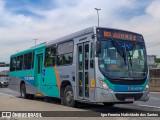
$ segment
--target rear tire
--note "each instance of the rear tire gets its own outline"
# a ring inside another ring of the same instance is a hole
[[[63,100],[64,104],[65,105],[71,107],[77,107],[78,106],[78,102],[74,100],[74,96],[73,91],[71,85],[69,85],[65,88],[63,98],[62,102]]]
[[[21,84],[20,91],[20,97],[26,99],[30,98],[29,97],[28,93],[27,95],[26,92],[26,88],[25,84]]]

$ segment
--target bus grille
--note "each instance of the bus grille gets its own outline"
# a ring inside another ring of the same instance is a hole
[[[145,80],[108,80],[113,84],[126,85],[141,85],[145,83]]]
[[[117,99],[123,101],[127,98],[134,98],[134,100],[138,100],[142,97],[143,93],[129,94],[116,93],[115,95]]]

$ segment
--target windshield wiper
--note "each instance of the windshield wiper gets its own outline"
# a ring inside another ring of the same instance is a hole
[[[123,58],[125,62],[125,66],[127,64],[126,61],[126,54],[123,48],[123,47],[120,46],[116,41],[111,38],[113,45],[117,50],[117,52],[121,55],[119,56],[123,57]]]
[[[129,50],[126,46],[127,51],[129,55],[129,59],[131,67],[132,67],[132,63],[133,55],[136,49],[136,44],[135,42],[134,49],[132,50],[132,54],[130,54]]]
[[[128,52],[128,48],[127,51],[129,55],[129,59],[131,67],[132,67],[132,58],[133,54],[132,53],[132,57],[129,51]]]

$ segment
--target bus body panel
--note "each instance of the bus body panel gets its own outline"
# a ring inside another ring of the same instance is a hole
[[[11,71],[10,70],[9,76],[10,80],[9,85],[10,83],[9,88],[18,92],[20,92],[20,86],[22,82],[24,82],[26,86],[26,91],[29,95],[30,94],[42,93],[40,88],[38,87],[37,86],[36,69],[37,71],[36,66],[36,54],[40,54],[41,50],[42,51],[44,52],[45,46],[45,44],[41,44],[37,46],[24,51],[11,56],[11,58],[22,55],[29,53],[34,53],[33,56],[34,60],[33,58],[33,63],[34,65],[32,69],[28,70]]]
[[[116,103],[123,102],[128,102],[126,101],[125,100],[126,96],[124,95],[128,95],[129,97],[127,98],[133,98],[137,96],[139,94],[141,94],[139,98],[134,100],[138,101],[136,100],[141,101],[148,101],[149,99],[149,90],[146,90],[145,86],[149,83],[148,77],[144,84],[140,85],[118,85],[110,83],[100,72],[97,72],[96,75],[97,75],[96,77],[97,81],[96,86],[97,84],[96,89],[96,97],[95,95],[96,101],[103,102],[118,102]],[[108,85],[109,89],[104,89],[100,83],[101,78],[102,80],[103,78],[107,85]],[[123,97],[121,97],[119,100],[116,96],[116,94],[118,94]]]
[[[133,98],[136,102],[137,100],[142,101],[147,101],[149,98],[149,91],[150,90],[146,89],[146,84],[147,86],[149,82],[149,78],[147,74],[147,78],[146,76],[145,81],[143,84],[134,85],[124,84],[112,84],[101,72],[99,66],[99,62],[97,56],[95,59],[96,78],[96,88],[95,101],[102,102],[131,102],[126,100],[128,99],[132,99]],[[120,38],[125,36],[124,33],[126,32],[126,36],[131,35],[133,34],[130,32],[116,30],[113,30],[102,28],[103,29],[102,31],[98,30],[99,34],[100,32],[101,37],[111,38],[112,37],[115,35],[116,38]],[[134,33],[133,33],[137,38],[139,42],[144,43],[142,35]],[[101,83],[102,82],[104,82],[107,86],[108,88],[106,89],[105,90]],[[116,34],[113,33],[116,31]],[[129,37],[126,38],[129,39]],[[132,37],[131,37],[132,39],[134,38]],[[120,34],[123,33],[122,35]],[[125,42],[127,42],[126,40]],[[132,80],[134,80],[133,78]]]
[[[43,93],[47,96],[49,96],[59,98],[60,96],[60,94],[57,81],[59,79],[55,76],[59,76],[60,75],[56,74],[57,72],[56,68],[52,67],[48,67],[50,68],[43,68],[43,74],[42,72],[43,76],[44,83],[43,86]]]
[[[74,96],[74,100],[80,101],[95,102],[128,102],[124,100],[129,96],[132,98],[136,98],[135,96],[138,96],[135,100],[147,101],[149,98],[149,91],[145,89],[149,81],[147,76],[144,84],[140,85],[126,85],[112,84],[101,72],[99,68],[98,59],[96,55],[96,51],[97,33],[97,27],[93,27],[86,29],[64,37],[59,39],[48,42],[34,47],[25,51],[16,54],[11,56],[11,58],[30,52],[34,52],[34,65],[33,69],[29,70],[17,71],[10,72],[10,88],[19,92],[20,90],[20,85],[23,80],[26,85],[26,92],[29,94],[37,94],[39,93],[45,96],[53,97],[57,98],[61,98],[61,88],[64,81],[68,81],[71,85],[73,90]],[[71,40],[73,40],[73,60],[72,64],[68,65],[62,65],[64,66],[57,65],[49,67],[45,67],[45,61],[46,49],[51,46],[56,45]],[[102,85],[102,80],[108,85],[108,89],[105,89]],[[91,66],[92,55],[93,53],[93,69]],[[142,95],[139,98],[138,94]],[[112,30],[108,29],[102,28],[106,30]],[[120,31],[119,29],[115,31]],[[118,96],[125,96],[121,97]]]

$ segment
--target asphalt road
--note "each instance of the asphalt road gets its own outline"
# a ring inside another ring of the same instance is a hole
[[[83,112],[88,111],[84,114],[94,114],[92,115],[99,113],[97,114],[106,113],[110,113],[114,112],[114,113],[118,112],[127,113],[133,112],[133,113],[137,112],[142,113],[145,111],[149,112],[158,111],[160,112],[160,93],[156,93],[154,92],[150,93],[150,97],[149,101],[145,102],[136,102],[133,104],[119,104],[112,107],[106,107],[100,104],[99,105],[87,104],[82,104],[78,107],[80,108],[71,108],[60,104],[60,100],[56,99],[51,99],[50,102],[44,102],[44,99],[42,99],[38,98],[34,100],[30,100],[24,99],[19,98],[19,93],[14,92],[7,88],[0,88],[0,111],[74,111]],[[111,119],[116,119],[120,120],[122,118],[127,120],[132,119],[134,119],[133,117],[113,117],[115,118],[108,117]],[[149,120],[159,119],[159,117],[145,117]],[[136,117],[135,119],[144,119],[144,117],[140,117],[138,118]],[[84,117],[79,117],[76,119],[81,119]],[[63,119],[65,118],[61,117],[57,119]],[[89,120],[92,118],[86,118]],[[73,117],[69,118],[72,119],[72,118]],[[94,119],[96,119],[95,116]],[[100,118],[103,119],[105,118]]]

